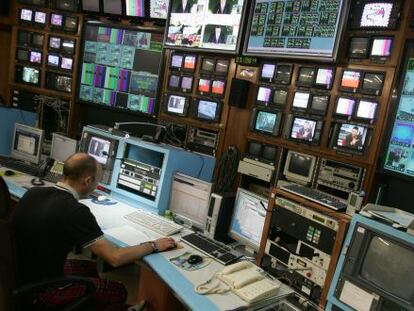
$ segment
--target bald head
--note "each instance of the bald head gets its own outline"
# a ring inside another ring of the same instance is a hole
[[[63,171],[64,178],[74,181],[81,179],[83,177],[91,176],[94,180],[98,173],[98,164],[96,160],[91,156],[85,153],[76,153],[72,155],[65,161]]]

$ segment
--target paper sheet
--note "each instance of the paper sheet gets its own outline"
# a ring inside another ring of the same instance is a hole
[[[375,296],[364,290],[347,281],[345,281],[339,300],[356,310],[361,311],[370,311]]]
[[[137,245],[148,241],[157,239],[159,237],[148,231],[143,231],[145,230],[140,231],[128,225],[121,226],[112,228],[105,230],[103,230],[105,234],[110,236],[130,246]]]

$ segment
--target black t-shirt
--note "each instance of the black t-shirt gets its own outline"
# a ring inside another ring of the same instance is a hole
[[[29,190],[23,197],[15,208],[11,218],[12,229],[15,236],[18,260],[18,269],[20,280],[23,284],[28,282],[35,281],[50,277],[62,276],[64,264],[68,253],[77,245],[85,246],[104,235],[89,208],[76,200],[71,193],[54,187],[40,187]]]

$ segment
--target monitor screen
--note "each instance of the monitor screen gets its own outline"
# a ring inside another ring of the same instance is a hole
[[[376,27],[385,28],[389,26],[390,18],[393,7],[393,2],[377,2],[375,3],[366,3],[363,8],[363,11],[361,16],[360,25],[361,28],[374,28]]]
[[[339,97],[337,101],[336,109],[334,114],[346,116],[351,116],[353,113],[356,100],[352,98],[343,97]]]
[[[215,72],[217,74],[227,74],[230,62],[229,60],[225,59],[218,59],[216,63]]]
[[[21,30],[18,31],[18,36],[17,41],[19,45],[25,45],[30,44],[31,40],[31,33],[27,31]]]
[[[76,12],[78,8],[78,0],[55,0],[52,7],[57,9],[60,10],[64,10],[69,11]]]
[[[46,16],[47,16],[45,12],[36,11],[35,14],[34,21],[37,23],[41,24],[45,24],[46,22]]]
[[[355,116],[358,118],[369,120],[373,120],[375,118],[378,105],[378,102],[366,99],[361,99],[358,103],[358,105]]]
[[[103,0],[103,13],[113,15],[122,15],[122,0]]]
[[[254,156],[258,158],[262,155],[262,144],[257,142],[250,142],[252,141],[248,142],[248,147],[247,151],[249,155]]]
[[[267,80],[272,80],[274,76],[276,68],[276,64],[272,63],[264,63],[262,66],[261,72],[260,75],[260,79]]]
[[[370,56],[373,57],[387,57],[391,56],[391,52],[393,40],[393,38],[374,38],[372,44]]]
[[[63,39],[62,45],[62,49],[66,52],[70,54],[73,54],[75,46],[75,40],[65,39]]]
[[[69,94],[72,90],[72,77],[68,76],[61,75],[57,74],[54,74],[52,80],[54,79],[55,80],[53,84],[50,86],[56,90],[64,92],[69,92]]]
[[[56,133],[52,133],[52,142],[50,156],[53,160],[64,162],[66,159],[77,151],[77,141]]]
[[[49,37],[49,48],[54,49],[60,49],[61,47],[61,40],[63,40],[59,37]]]
[[[27,61],[29,60],[29,50],[19,48],[18,47],[16,56],[17,60],[26,62]]]
[[[83,0],[81,1],[82,5],[82,10],[85,11],[89,12],[98,13],[100,12],[100,0]]]
[[[68,70],[72,70],[73,66],[73,59],[71,58],[66,57],[62,57],[61,62],[61,68],[64,69]]]
[[[33,33],[32,36],[32,44],[38,47],[43,47],[44,36],[43,34]]]
[[[11,157],[21,160],[30,162],[34,164],[39,164],[41,155],[41,151],[44,134],[43,130],[17,123],[15,123],[14,134],[11,153]]]
[[[24,21],[31,22],[33,17],[33,11],[29,9],[21,9],[20,14],[20,20]]]
[[[276,161],[276,156],[277,148],[272,146],[266,145],[265,145],[263,149],[262,158],[267,161],[274,163],[275,159]]]
[[[111,141],[98,137],[91,137],[87,150],[87,153],[91,156],[95,158],[100,164],[105,165],[107,164],[109,156],[109,150],[111,146]]]
[[[350,149],[363,150],[365,142],[367,135],[367,128],[362,126],[358,126],[350,124],[341,124],[338,135],[336,145],[343,148]]]
[[[188,76],[183,76],[181,79],[181,89],[186,92],[192,90],[193,78],[194,77]]]
[[[294,96],[293,102],[292,105],[293,108],[307,109],[309,102],[310,97],[310,93],[306,92],[296,92]]]
[[[167,112],[180,115],[184,115],[186,114],[187,104],[187,98],[182,96],[175,95],[171,95],[168,97],[167,108]]]
[[[315,73],[315,68],[311,67],[300,67],[297,82],[297,84],[311,85],[314,83]]]
[[[294,117],[292,124],[290,135],[290,138],[297,140],[312,142],[314,138],[317,124],[317,121],[310,119],[303,118],[299,117]]]
[[[201,93],[206,93],[210,92],[211,83],[211,79],[201,78],[200,77],[198,87],[198,91]]]
[[[288,91],[287,90],[279,89],[275,89],[273,95],[273,103],[276,105],[285,105],[285,104],[287,100]]]
[[[40,81],[40,70],[35,68],[29,67],[23,67],[22,76],[22,82],[35,85],[38,85]]]
[[[202,71],[211,72],[215,70],[215,60],[213,59],[207,58],[203,58],[202,65],[201,64],[201,69]]]
[[[271,88],[266,87],[262,86],[260,86],[258,90],[257,96],[256,100],[261,103],[267,103],[270,101],[271,93]]]
[[[407,285],[412,283],[412,279],[414,276],[414,253],[412,248],[399,244],[385,236],[373,236],[368,245],[362,264],[359,276],[366,281],[394,296],[401,298],[405,301],[412,302],[414,295],[414,287]]]
[[[241,29],[241,21],[243,10],[245,0],[228,1],[224,1],[224,7],[220,1],[211,1],[205,2],[194,0],[171,0],[171,13],[167,30],[165,45],[169,47],[182,47],[209,50],[222,50],[230,52],[235,52],[238,45],[239,37],[239,33]]]
[[[57,27],[62,27],[63,25],[63,15],[54,13],[52,13],[50,17],[50,24]]]
[[[212,121],[216,120],[217,115],[218,111],[218,103],[214,101],[204,100],[199,100],[198,103],[197,112],[196,116],[200,119],[205,120]]]
[[[168,12],[170,0],[150,0],[150,18],[155,19],[166,19],[168,15]]]
[[[350,43],[348,53],[349,58],[353,58],[362,59],[367,57],[370,40],[369,38],[365,37],[352,37]]]
[[[81,102],[93,103],[122,110],[132,111],[152,115],[156,113],[156,100],[162,62],[162,35],[158,33],[145,32],[135,29],[111,27],[99,23],[87,22],[85,26],[85,31],[81,62],[80,85],[78,95]]]
[[[314,166],[315,166],[316,158],[313,156],[292,151],[289,151],[287,155],[285,164],[284,169],[284,174],[287,179],[292,181],[301,183],[306,184],[311,182],[313,174]]]
[[[333,68],[318,68],[316,76],[315,83],[316,86],[320,86],[328,89],[331,87],[333,80],[334,76],[334,72]]]
[[[197,56],[193,55],[185,55],[184,58],[184,63],[183,68],[188,70],[193,71],[195,70],[196,64]]]
[[[225,91],[225,81],[219,80],[213,80],[212,83],[211,93],[219,96],[223,96]]]
[[[270,55],[278,57],[293,58],[305,58],[319,60],[335,60],[346,13],[346,1],[340,0],[334,0],[317,4],[311,1],[306,1],[294,2],[287,0],[278,1],[268,0],[257,0],[252,2],[251,14],[245,40],[245,53],[253,55]]]
[[[65,20],[65,24],[64,28],[66,31],[75,32],[77,31],[78,25],[78,18],[74,16],[66,16]]]
[[[372,93],[376,95],[378,95],[381,93],[384,80],[385,76],[384,73],[365,73],[362,84],[362,91]]]
[[[311,110],[313,110],[315,112],[322,113],[320,114],[325,114],[329,101],[329,96],[325,95],[315,95],[312,97]]]
[[[144,0],[125,0],[125,2],[126,16],[133,17],[145,17],[145,6]]]
[[[358,71],[348,70],[344,70],[341,82],[341,86],[342,88],[353,89],[357,89],[359,86],[361,79],[362,73]]]
[[[180,84],[180,76],[176,75],[171,75],[169,78],[169,80],[168,87],[172,89],[176,89],[179,88]]]
[[[172,68],[181,69],[184,57],[183,55],[175,54],[173,54],[171,58],[171,63],[170,67]]]
[[[60,63],[60,57],[58,55],[52,54],[48,54],[47,59],[47,65],[53,67],[58,67]]]
[[[276,73],[275,80],[284,84],[290,84],[291,79],[292,65],[280,65],[280,63],[277,67]]]
[[[263,230],[268,202],[266,198],[257,195],[241,188],[238,188],[235,201],[233,213],[231,220],[229,235],[243,244],[257,251],[259,248]]]
[[[277,118],[278,117],[277,113],[259,110],[257,113],[256,120],[254,127],[254,129],[261,132],[273,134],[275,126],[276,126]]]
[[[38,51],[30,51],[30,57],[29,61],[32,63],[37,64],[41,64],[42,62],[42,53]]]

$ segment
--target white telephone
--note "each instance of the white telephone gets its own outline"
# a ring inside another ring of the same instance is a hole
[[[249,303],[253,303],[260,300],[268,298],[276,294],[280,286],[280,282],[276,280],[271,280],[266,277],[263,270],[252,263],[244,261],[229,266],[225,268],[217,274],[217,278],[226,283],[234,293],[244,300]]]

